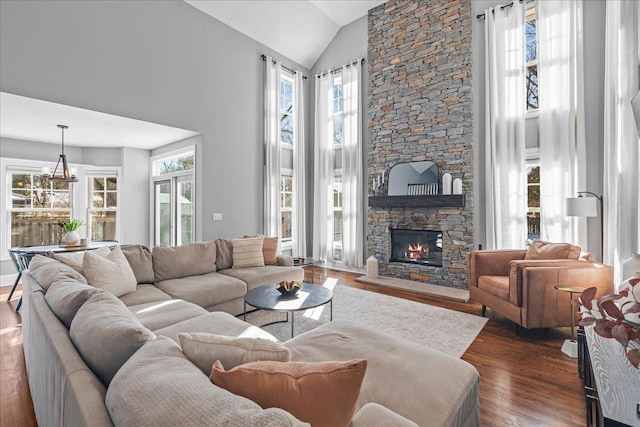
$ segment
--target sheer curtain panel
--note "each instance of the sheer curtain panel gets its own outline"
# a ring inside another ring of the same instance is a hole
[[[313,248],[313,258],[325,261],[332,261],[333,223],[333,119],[331,100],[333,96],[333,76],[330,72],[315,76],[315,109],[314,154],[314,195]]]
[[[264,232],[266,236],[281,236],[280,207],[280,172],[281,168],[280,145],[279,91],[281,65],[279,61],[274,61],[271,57],[267,57],[265,61],[264,103],[265,117],[264,133],[265,137],[264,196]]]
[[[304,81],[302,73],[296,72],[294,76],[294,142],[293,146],[294,176],[293,182],[295,187],[293,193],[293,203],[294,209],[292,221],[293,234],[292,253],[294,257],[306,257],[306,225],[305,198],[306,190],[305,185],[306,165],[305,146],[306,142],[304,120],[305,110],[304,105]]]
[[[604,119],[604,221],[605,225],[604,240],[604,262],[614,266],[616,286],[621,283],[621,263],[633,253],[640,253],[640,237],[639,233],[640,221],[639,209],[640,189],[640,178],[638,170],[640,163],[639,147],[640,143],[634,124],[631,100],[638,92],[638,38],[639,24],[637,0],[622,0],[618,1],[607,1],[606,6]]]
[[[486,100],[485,116],[486,124],[485,146],[486,166],[485,180],[486,192],[486,249],[520,248],[524,247],[526,236],[526,186],[525,163],[525,116],[526,106],[524,48],[524,4],[514,0],[512,7],[500,8],[491,8],[485,11],[485,36]]]
[[[363,267],[363,234],[364,218],[363,189],[363,162],[362,139],[361,70],[361,60],[359,59],[352,64],[343,66],[342,71],[343,95],[344,102],[343,113],[343,123],[342,176],[343,204],[342,208],[343,218],[343,262],[345,266],[354,267]]]
[[[582,0],[546,0],[537,2],[539,102],[540,180],[541,236],[543,240],[574,243],[587,250],[586,231],[586,222],[585,218],[567,217],[565,211],[565,198],[576,196],[578,191],[586,191],[586,175],[584,117]]]

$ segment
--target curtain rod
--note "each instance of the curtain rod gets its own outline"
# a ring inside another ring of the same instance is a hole
[[[501,6],[500,5],[500,10],[504,10],[505,8],[512,7],[514,3],[512,2]],[[481,14],[476,15],[477,20],[485,17],[485,13],[483,13]],[[524,0],[519,0],[519,3],[522,3],[523,1]],[[495,13],[493,9],[491,13]]]
[[[281,67],[286,70],[293,73],[298,73],[298,71],[292,69],[285,66],[281,64]],[[265,61],[267,60],[267,56],[263,54],[261,56],[263,61]],[[307,76],[302,75],[303,79],[307,79]],[[274,63],[276,63],[275,59],[271,61]]]
[[[336,71],[341,71],[342,67],[341,67],[339,68],[338,68],[331,70],[318,74],[316,74],[316,78],[317,77],[323,76],[328,74],[338,72]],[[365,62],[365,58],[361,58],[361,59],[356,60],[346,64],[343,66],[349,67],[349,66],[357,64],[359,61],[363,63]]]

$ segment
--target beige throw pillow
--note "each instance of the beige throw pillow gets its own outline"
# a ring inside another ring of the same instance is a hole
[[[280,343],[260,338],[236,337],[219,335],[207,333],[180,333],[179,338],[182,349],[187,358],[206,374],[210,375],[213,363],[218,360],[229,369],[242,364],[257,361],[274,361],[289,362],[291,357],[290,350]]]
[[[60,262],[52,258],[40,255],[36,255],[29,264],[29,272],[32,276],[40,285],[45,290],[47,290],[55,280],[61,277],[71,278],[85,284],[87,283],[86,279],[83,275],[67,265]]]
[[[236,239],[233,240],[233,268],[257,267],[261,267],[265,266],[263,254],[262,252],[263,238],[259,237],[258,238]]]
[[[130,266],[125,256],[119,247],[115,247],[105,258],[90,251],[85,254],[83,260],[83,272],[89,284],[94,287],[103,289],[118,297],[125,294],[136,291],[137,281],[133,271]]]
[[[566,259],[578,259],[580,255],[580,247],[566,243],[553,243],[539,240],[531,243],[525,255],[525,260],[543,260]]]
[[[314,427],[348,427],[355,410],[367,364],[367,360],[353,360],[333,362],[254,362],[238,366],[226,372],[219,360],[214,363],[210,378],[213,383],[233,393],[250,399],[264,408],[280,408],[286,410],[300,420],[309,423]]]
[[[263,237],[263,244],[262,249],[264,260],[264,265],[277,265],[278,263],[277,257],[278,237],[266,237],[259,235],[244,235],[244,238],[250,238]]]
[[[87,252],[91,252],[96,255],[99,255],[103,257],[107,256],[111,251],[109,247],[102,247],[97,249],[89,251],[66,252],[62,253],[54,253],[54,258],[59,261],[73,268],[81,274],[83,274],[83,264],[84,254]]]
[[[60,320],[68,329],[79,308],[96,293],[105,292],[105,291],[89,285],[81,283],[75,280],[61,276],[50,286],[45,295],[45,300],[51,309]]]

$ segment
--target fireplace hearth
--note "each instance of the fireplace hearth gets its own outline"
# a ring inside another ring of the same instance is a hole
[[[442,232],[434,230],[419,230],[391,229],[391,251],[390,262],[400,262],[438,267],[442,267]]]

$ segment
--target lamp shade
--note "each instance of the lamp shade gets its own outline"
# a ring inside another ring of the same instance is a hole
[[[598,199],[594,197],[577,197],[575,198],[566,198],[566,216],[591,217],[598,217]]]

